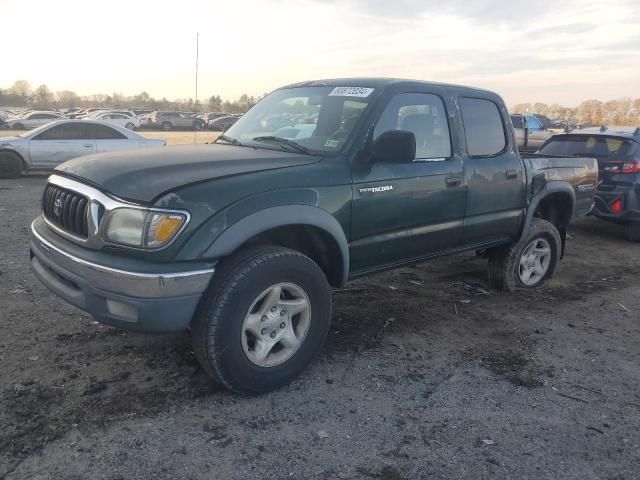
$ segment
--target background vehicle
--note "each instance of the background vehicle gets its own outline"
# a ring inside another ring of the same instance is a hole
[[[234,116],[222,116],[224,117],[219,117],[209,121],[208,126],[209,129],[215,131],[223,131],[232,126],[240,117]]]
[[[100,113],[96,115],[91,116],[90,119],[112,123],[126,128],[130,130],[134,130],[140,127],[140,120],[135,116],[130,116],[123,113],[118,113],[110,112],[108,113]]]
[[[18,117],[10,118],[6,119],[6,125],[11,129],[22,130],[35,128],[44,125],[53,121],[67,118],[62,115],[51,111],[33,111]]]
[[[194,118],[194,114],[174,111],[157,111],[152,113],[151,118],[151,125],[158,127],[166,131],[176,128],[196,128],[196,123]]]
[[[348,79],[301,83],[279,89],[264,98],[213,144],[98,155],[61,164],[49,179],[43,197],[43,214],[32,223],[31,263],[37,277],[56,294],[107,324],[145,331],[191,330],[195,353],[207,373],[234,391],[254,394],[277,388],[294,378],[321,350],[331,319],[331,286],[340,287],[353,278],[462,251],[478,251],[488,258],[491,285],[506,290],[537,287],[552,275],[564,251],[567,227],[574,216],[586,214],[592,206],[597,179],[596,159],[519,155],[507,112],[501,97],[484,90],[422,82],[379,79]],[[277,136],[271,126],[298,128],[316,116],[315,129],[293,140]],[[67,221],[75,203],[84,199],[99,208],[81,212],[77,223]],[[263,122],[280,115],[281,122]]]
[[[135,149],[161,146],[165,145],[165,141],[161,139],[148,139],[140,136],[131,131],[116,125],[97,121],[75,120],[62,120],[53,122],[17,137],[0,137],[0,178],[15,178],[28,171],[38,169],[50,169],[61,163],[73,158],[94,153],[128,149]]]
[[[554,134],[545,129],[539,119],[532,115],[527,115],[511,114],[511,121],[514,128],[517,145],[519,150],[525,152],[533,152],[539,149],[546,140]]]
[[[640,128],[632,127],[604,127],[598,128],[585,128],[566,134],[556,135],[547,141],[540,150],[540,153],[552,155],[589,156],[598,159],[600,184],[599,183],[593,215],[603,219],[627,225],[629,239],[640,243]]]

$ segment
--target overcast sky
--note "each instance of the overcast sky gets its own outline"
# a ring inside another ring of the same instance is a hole
[[[511,104],[527,101],[557,102],[572,106],[588,98],[609,99],[625,96],[640,97],[640,0],[435,0],[302,0],[164,1],[112,0],[101,2],[82,0],[0,0],[0,31],[3,35],[0,50],[0,87],[7,87],[17,79],[27,79],[35,87],[44,82],[53,90],[70,89],[82,94],[119,92],[130,96],[145,91],[155,97],[184,98],[194,97],[195,32],[200,32],[199,99],[215,94],[232,99],[243,93],[258,95],[288,83],[309,79],[360,76],[401,77],[473,85],[495,90]]]

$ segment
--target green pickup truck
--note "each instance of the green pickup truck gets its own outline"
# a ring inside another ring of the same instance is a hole
[[[508,112],[500,96],[486,90],[406,80],[357,78],[306,82],[281,88],[268,95],[212,144],[104,153],[75,159],[58,166],[49,178],[42,199],[42,214],[31,224],[31,265],[36,275],[51,291],[108,325],[148,332],[191,330],[195,353],[207,374],[235,392],[255,394],[280,387],[298,375],[321,350],[331,322],[332,291],[354,278],[444,255],[475,250],[488,259],[489,280],[495,289],[536,288],[552,275],[564,251],[567,227],[574,216],[587,214],[592,207],[598,172],[595,159],[518,154]]]

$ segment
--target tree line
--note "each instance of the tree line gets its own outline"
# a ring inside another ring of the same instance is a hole
[[[182,111],[212,111],[230,113],[244,113],[256,103],[261,97],[255,97],[244,94],[234,101],[223,100],[220,95],[213,95],[203,102],[199,99],[196,105],[193,98],[182,98],[170,100],[165,97],[157,99],[144,91],[137,95],[127,96],[119,93],[86,95],[82,96],[70,90],[51,91],[47,85],[43,84],[34,89],[27,80],[18,80],[7,88],[0,88],[0,107],[47,108],[62,108],[60,109],[103,107],[130,109],[173,110]]]
[[[616,100],[602,101],[594,99],[584,101],[578,107],[572,108],[556,104],[548,105],[544,103],[521,103],[513,106],[512,113],[519,113],[540,114],[556,120],[577,124],[581,124],[629,126],[640,126],[640,98],[625,97]]]

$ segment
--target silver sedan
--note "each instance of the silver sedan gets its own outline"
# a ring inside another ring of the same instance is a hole
[[[128,129],[106,122],[78,120],[63,120],[53,122],[15,137],[0,137],[0,178],[16,178],[26,171],[41,169],[51,169],[59,164],[76,157],[113,150],[133,149],[165,146],[166,142],[162,139],[150,139],[143,137]]]

